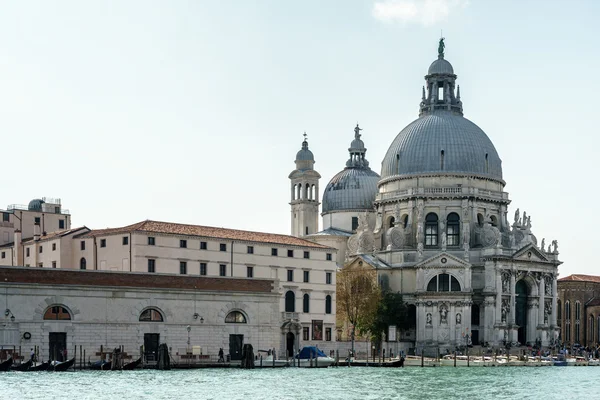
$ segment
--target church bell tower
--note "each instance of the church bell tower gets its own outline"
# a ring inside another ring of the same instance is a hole
[[[297,168],[289,174],[289,178],[291,182],[291,235],[299,237],[315,234],[318,230],[319,202],[319,180],[321,177],[319,173],[313,169],[315,163],[313,153],[309,150],[305,132],[301,150],[297,153],[295,163]]]

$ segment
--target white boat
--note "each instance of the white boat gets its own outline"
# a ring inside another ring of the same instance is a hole
[[[441,359],[440,364],[442,366],[450,366],[452,367],[456,365],[456,367],[478,367],[491,366],[493,361],[487,357],[483,357],[460,355],[455,356],[453,355],[446,355]]]
[[[273,355],[270,351],[265,355],[260,354],[264,351],[259,350],[259,355],[255,362],[255,368],[271,368],[286,367],[290,366],[290,361],[274,359]]]
[[[592,358],[588,360],[588,366],[600,366],[600,360],[598,359],[594,359]]]
[[[325,368],[330,366],[335,363],[335,359],[331,358],[326,355],[321,350],[314,346],[306,346],[296,355],[292,361],[292,366],[307,368],[308,367],[316,368],[315,367],[321,368]]]
[[[423,359],[419,356],[410,356],[410,355],[405,357],[404,364],[405,367],[421,367],[422,364],[425,367],[434,367],[440,365],[438,361],[434,358],[427,357],[423,357]]]

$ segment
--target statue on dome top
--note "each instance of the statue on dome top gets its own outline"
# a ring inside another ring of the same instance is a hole
[[[360,139],[361,135],[360,134],[360,130],[361,132],[362,128],[360,128],[358,122],[354,130],[355,132],[355,139]]]
[[[444,42],[445,38],[441,37],[439,41],[438,52],[438,56],[441,58],[445,57],[444,56],[445,45]]]

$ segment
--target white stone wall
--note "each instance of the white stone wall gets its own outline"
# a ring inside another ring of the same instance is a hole
[[[122,345],[127,353],[136,358],[144,341],[144,333],[160,333],[160,343],[167,343],[174,353],[187,347],[187,326],[190,325],[190,346],[202,346],[202,353],[215,356],[221,346],[227,355],[229,347],[229,334],[244,334],[244,343],[250,343],[256,348],[279,348],[280,332],[278,298],[277,293],[204,292],[184,290],[77,287],[43,285],[9,284],[0,283],[0,291],[5,294],[6,305],[15,317],[14,323],[2,316],[0,327],[0,338],[4,347],[20,346],[27,355],[33,346],[40,346],[42,358],[49,359],[49,332],[67,332],[67,352],[72,356],[76,345],[78,353],[80,344],[92,361],[100,358],[94,354],[100,351],[101,344],[106,351]],[[53,305],[61,305],[69,309],[72,315],[72,321],[43,321],[44,310]],[[164,315],[164,322],[139,322],[139,314],[148,307],[157,307]],[[225,324],[225,317],[231,310],[239,310],[247,316],[247,324]],[[30,340],[23,339],[24,332],[30,332],[32,336]],[[194,319],[194,312],[198,313],[204,320]]]

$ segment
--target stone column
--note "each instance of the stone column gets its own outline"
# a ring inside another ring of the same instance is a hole
[[[542,277],[539,284],[539,294],[538,315],[538,325],[542,325],[544,324],[544,320],[545,294],[545,281],[543,275]]]
[[[551,317],[549,323],[552,327],[557,325],[557,277],[553,273],[552,278],[552,306]]]
[[[495,318],[496,324],[500,324],[502,322],[501,319],[502,296],[502,280],[501,269],[498,267],[496,267],[496,295],[495,314]]]
[[[516,286],[516,282],[515,271],[512,271],[510,278],[510,311],[509,318],[507,318],[508,322],[513,325],[515,324],[515,320],[516,314],[515,310],[516,302],[516,292],[515,288]]]

